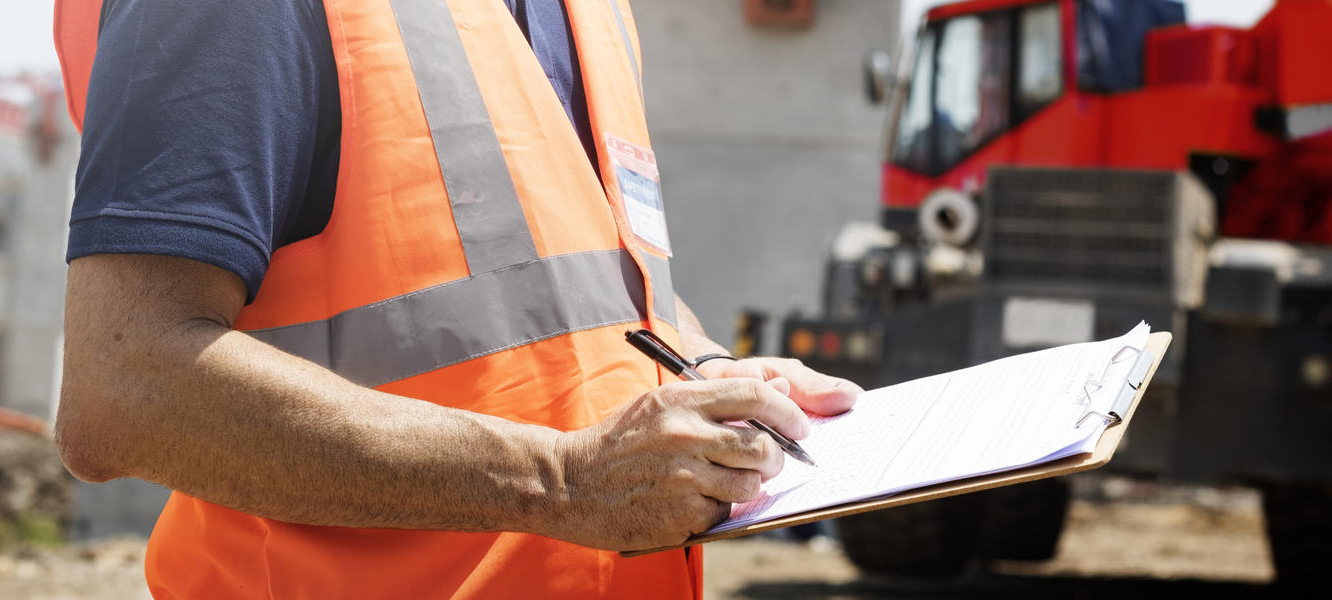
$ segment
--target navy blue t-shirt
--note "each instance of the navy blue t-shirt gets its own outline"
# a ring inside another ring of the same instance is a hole
[[[331,215],[339,160],[341,111],[335,65],[322,0],[237,0],[180,4],[173,0],[104,0],[97,56],[91,76],[66,260],[97,253],[150,253],[195,259],[230,270],[244,280],[252,301],[276,248],[320,233]],[[505,0],[546,72],[591,157],[595,152],[576,54],[562,0]]]

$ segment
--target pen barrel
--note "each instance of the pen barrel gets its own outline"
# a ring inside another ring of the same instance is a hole
[[[811,466],[815,466],[813,460],[803,449],[799,444],[783,435],[765,424],[755,419],[751,419],[744,421],[751,427],[769,434],[785,452],[800,461]]]
[[[707,379],[691,367],[686,367],[678,374],[683,378],[690,381],[701,381]]]
[[[766,433],[773,437],[774,439],[784,450],[791,451],[796,448],[796,444],[788,438],[769,426],[755,419],[750,419],[745,422],[750,426]]]

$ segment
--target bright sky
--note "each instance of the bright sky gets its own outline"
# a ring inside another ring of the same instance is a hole
[[[26,69],[42,71],[57,69],[57,60],[52,41],[52,20],[54,0],[3,0],[3,6],[0,10],[0,74],[12,74]]]
[[[26,69],[37,70],[56,70],[56,58],[52,43],[51,23],[54,0],[5,0],[5,6],[0,9],[0,74],[12,73]],[[1185,0],[1189,21],[1199,23],[1218,23],[1242,26],[1252,25],[1271,5],[1273,0]],[[909,31],[925,8],[942,2],[938,0],[902,0],[904,11],[903,27]]]

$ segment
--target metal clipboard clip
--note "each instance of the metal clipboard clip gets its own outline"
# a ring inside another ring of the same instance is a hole
[[[1120,424],[1123,420],[1122,416],[1129,409],[1136,394],[1154,361],[1152,353],[1144,349],[1140,349],[1130,346],[1124,346],[1114,354],[1106,365],[1100,377],[1095,379],[1089,377],[1083,387],[1083,402],[1090,406],[1074,426],[1080,428],[1091,417],[1095,416],[1104,419],[1108,427]],[[1113,366],[1121,363],[1131,358],[1135,360],[1112,403],[1108,410],[1101,411],[1091,406],[1093,393],[1105,387],[1107,378]]]

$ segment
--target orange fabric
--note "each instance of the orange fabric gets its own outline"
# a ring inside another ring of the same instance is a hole
[[[152,593],[161,598],[447,597],[472,598],[701,597],[701,549],[660,553],[633,559],[526,534],[479,534],[302,526],[259,518],[176,493],[163,511],[149,547],[147,570]],[[388,2],[380,0],[324,0],[338,73],[343,117],[340,170],[332,215],[323,233],[276,250],[256,299],[239,315],[238,329],[259,329],[326,319],[345,311],[470,276],[406,51]],[[606,134],[650,147],[638,83],[607,0],[566,0],[581,65],[603,178],[599,179],[541,67],[504,4],[490,0],[448,0],[460,36],[492,120],[539,257],[625,248],[640,266],[649,304],[654,294],[641,247],[629,229],[605,146]],[[624,324],[560,335],[380,386],[383,391],[565,430],[587,427],[661,383],[662,370],[624,344]],[[96,38],[87,36],[87,15],[95,26],[101,0],[58,0],[56,32],[66,78],[86,80]],[[86,87],[67,87],[72,118],[81,115]],[[677,332],[654,316],[641,324],[678,344]],[[638,55],[628,2],[620,5]]]
[[[78,131],[82,133],[84,108],[98,36],[98,27],[102,0],[56,0],[54,7],[53,32],[55,45],[62,69],[63,84],[66,91],[67,107],[72,121]]]

